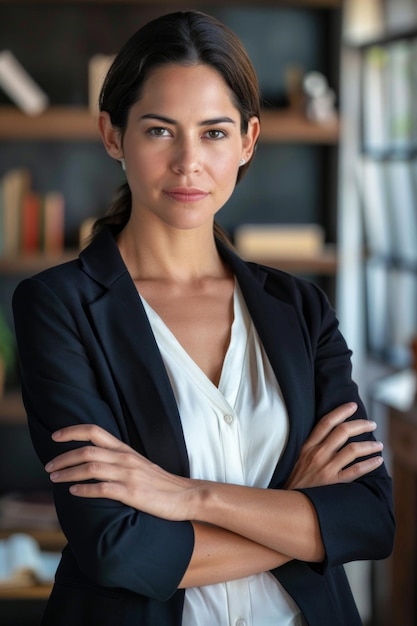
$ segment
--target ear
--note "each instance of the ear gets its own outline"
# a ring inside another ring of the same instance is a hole
[[[260,131],[260,122],[258,116],[253,116],[248,123],[248,128],[246,133],[242,137],[242,147],[243,145],[242,157],[247,162],[250,160],[253,154],[259,137]]]
[[[123,152],[121,138],[121,131],[112,125],[109,113],[107,112],[100,112],[98,122],[99,128],[104,145],[109,155],[113,158],[119,160],[123,159]]]

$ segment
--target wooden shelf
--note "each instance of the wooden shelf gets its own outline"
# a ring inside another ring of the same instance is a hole
[[[262,110],[261,117],[261,136],[260,138],[262,142],[289,142],[333,144],[338,144],[340,133],[340,125],[339,121],[323,124],[313,123],[301,115],[290,111],[272,110]]]
[[[17,599],[22,600],[39,600],[48,599],[52,590],[52,585],[47,585],[43,584],[39,585],[16,587],[15,586],[5,587],[0,587],[0,600],[13,600]]]
[[[0,108],[0,140],[63,140],[68,141],[91,140],[96,141],[100,139],[96,119],[87,108],[77,107],[51,107],[42,115],[30,117],[13,107],[4,106]],[[298,142],[336,144],[339,139],[339,123],[323,124],[312,123],[301,115],[283,110],[263,110],[261,116],[261,142]]]
[[[0,138],[12,140],[63,140],[67,141],[90,140],[99,140],[99,135],[96,119],[86,107],[51,107],[45,112],[37,116],[27,116],[15,107],[3,106],[0,109]]]
[[[58,264],[74,259],[78,257],[79,251],[75,249],[65,251],[62,255],[38,254],[34,254],[11,257],[0,257],[0,274],[22,274],[31,275]]]

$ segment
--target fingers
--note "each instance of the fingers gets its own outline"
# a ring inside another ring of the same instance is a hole
[[[97,446],[112,449],[119,449],[130,448],[128,446],[99,426],[92,424],[79,424],[61,429],[52,434],[52,439],[58,442],[81,441],[90,442]]]
[[[134,460],[131,456],[137,458],[138,454],[132,451],[128,452],[113,450],[87,445],[87,446],[66,452],[56,457],[46,464],[45,469],[48,472],[57,471],[64,468],[89,463],[106,463],[112,465],[118,464],[128,467],[132,465]]]
[[[349,439],[368,432],[373,432],[377,426],[375,422],[364,419],[356,419],[351,421],[339,423],[321,444],[322,451],[327,451],[328,456],[330,457],[343,448]],[[353,449],[353,443],[350,449]]]
[[[355,462],[361,463],[362,461],[357,460],[377,454],[379,455],[383,448],[383,444],[380,442],[369,440],[362,442],[356,442],[349,444],[343,448],[335,455],[333,463],[338,465],[334,468],[340,477],[346,467]]]
[[[324,416],[315,427],[306,442],[306,443],[313,446],[318,445],[323,442],[334,429],[335,427],[344,422],[355,413],[358,407],[356,403],[352,402],[341,405]]]
[[[87,480],[93,478],[105,480],[112,480],[117,479],[114,474],[116,466],[128,469],[134,466],[141,458],[139,454],[131,448],[103,429],[95,425],[76,425],[59,430],[52,435],[53,439],[60,442],[73,441],[89,442],[94,445],[88,445],[68,451],[56,457],[46,464],[45,469],[50,475],[52,482],[71,482],[79,480]],[[103,467],[107,468],[105,476],[103,472]]]
[[[94,461],[53,471],[50,475],[51,481],[55,483],[74,482],[79,482],[91,480],[115,482],[126,480],[127,470],[123,467],[113,464]]]
[[[382,465],[384,461],[381,455],[380,456],[372,457],[356,463],[350,467],[346,468],[346,469],[339,472],[339,482],[345,483],[349,483],[373,471]]]

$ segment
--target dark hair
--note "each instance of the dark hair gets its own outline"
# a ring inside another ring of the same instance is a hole
[[[199,11],[180,11],[161,16],[151,21],[134,33],[123,46],[111,65],[103,84],[99,99],[99,110],[108,112],[113,126],[119,128],[123,137],[126,128],[130,109],[140,99],[144,85],[151,72],[157,68],[169,64],[192,65],[202,64],[209,66],[218,71],[228,85],[241,116],[241,131],[246,134],[250,117],[260,116],[259,88],[256,74],[251,62],[241,42],[234,32],[215,18]],[[104,224],[124,226],[130,217],[131,205],[131,194],[129,186],[126,182],[120,188],[105,216],[97,220],[93,230],[94,235]],[[250,160],[238,170],[237,183],[246,174]]]

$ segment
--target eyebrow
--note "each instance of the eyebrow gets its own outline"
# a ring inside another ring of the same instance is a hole
[[[236,126],[236,123],[233,119],[226,116],[221,116],[221,117],[203,120],[197,124],[200,126],[207,126],[219,124],[224,123],[230,123]],[[165,123],[172,125],[176,125],[179,123],[175,120],[158,114],[149,113],[141,116],[140,120],[153,119],[158,120]]]

